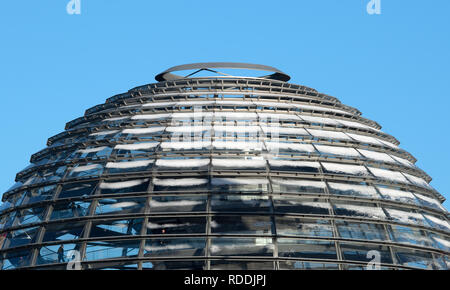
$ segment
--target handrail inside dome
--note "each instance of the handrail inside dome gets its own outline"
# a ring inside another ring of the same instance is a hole
[[[210,69],[212,68],[243,69],[266,71],[272,72],[272,74],[264,76],[258,77],[260,78],[283,81],[286,82],[290,80],[290,76],[279,70],[273,67],[263,65],[243,63],[223,62],[210,62],[206,63],[197,63],[181,65],[172,67],[163,72],[162,72],[155,76],[156,81],[168,81],[188,78],[189,76],[193,75],[198,72],[203,71],[209,71],[217,73],[223,75],[227,75],[216,71]],[[196,69],[197,71],[187,76],[182,76],[171,73],[174,72],[186,70],[193,70]]]

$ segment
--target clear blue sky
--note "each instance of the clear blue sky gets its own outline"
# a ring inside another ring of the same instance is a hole
[[[2,137],[0,144],[0,192],[7,190],[13,183],[16,172],[27,166],[30,155],[45,147],[46,139],[62,131],[66,122],[82,115],[87,108],[103,102],[107,97],[124,92],[132,87],[152,82],[155,74],[171,66],[193,62],[216,61],[250,62],[274,66],[292,75],[292,82],[313,87],[324,93],[338,97],[343,103],[360,109],[365,117],[375,120],[383,126],[383,130],[399,139],[402,147],[410,152],[419,160],[417,164],[433,177],[432,185],[448,198],[450,191],[449,174],[450,154],[449,145],[450,72],[450,0],[421,1],[417,0],[381,0],[382,15],[367,15],[365,6],[370,0],[298,0],[286,1],[242,0],[213,1],[209,0],[157,1],[81,0],[81,15],[67,15],[66,8],[67,0],[48,0],[30,1],[2,1],[0,8],[0,69],[1,107],[0,122]],[[450,209],[448,200],[445,204]]]

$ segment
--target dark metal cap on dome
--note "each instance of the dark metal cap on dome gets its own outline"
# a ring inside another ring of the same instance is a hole
[[[279,70],[273,67],[263,65],[243,63],[223,62],[209,62],[207,63],[197,63],[181,65],[172,67],[161,73],[155,76],[156,81],[165,81],[182,79],[187,78],[201,71],[210,71],[224,75],[226,75],[216,71],[210,69],[215,68],[219,68],[244,69],[266,71],[272,72],[274,73],[269,75],[258,77],[260,78],[276,80],[282,81],[286,82],[290,80],[290,76]],[[171,73],[173,72],[187,70],[192,70],[194,69],[198,70],[187,76],[182,76]]]

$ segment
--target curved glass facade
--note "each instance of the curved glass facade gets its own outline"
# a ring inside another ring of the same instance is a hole
[[[48,140],[48,147],[33,155],[29,166],[17,174],[16,184],[3,195],[3,206],[0,212],[0,269],[66,269],[69,251],[79,253],[82,269],[365,269],[375,250],[379,257],[381,269],[450,269],[450,234],[449,213],[440,205],[445,199],[428,184],[432,178],[414,165],[416,160],[412,155],[398,147],[399,141],[383,132],[376,122],[363,118],[357,109],[341,104],[336,98],[322,94],[313,89],[270,78],[236,77],[175,78],[135,88],[126,93],[109,98],[105,103],[87,110],[84,116],[66,124],[66,130]]]

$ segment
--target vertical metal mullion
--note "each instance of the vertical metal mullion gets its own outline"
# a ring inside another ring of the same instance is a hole
[[[142,237],[147,234],[147,230],[148,222],[149,217],[146,215],[143,220],[143,222],[140,234],[141,239],[140,246],[138,254],[138,258],[143,258],[143,256],[146,240]],[[150,211],[150,202],[152,197],[149,193],[149,195],[146,200],[146,204],[144,210],[144,214],[148,214]],[[147,193],[153,192],[154,185],[153,184],[153,180],[150,180],[149,185],[147,191]],[[142,271],[142,267],[143,261],[139,261],[138,264],[138,269]]]
[[[275,212],[273,203],[273,199],[271,195],[269,195],[269,202],[271,203],[270,208],[270,215],[272,222],[272,232],[273,238],[272,236],[273,249],[274,265],[273,265],[275,270],[279,270],[278,251],[278,236],[277,232],[276,221],[274,212]]]
[[[393,264],[398,264],[395,254],[392,248],[392,246],[387,246],[389,250]],[[392,241],[392,239],[390,238],[388,226],[386,223],[384,223],[382,224],[385,232],[385,237],[390,241]],[[374,185],[370,183],[366,185],[368,185],[372,186],[380,197],[382,197],[381,193],[377,186]],[[383,212],[386,216],[389,216],[387,211],[386,211],[384,207],[382,207],[380,203],[376,203],[378,207],[380,207]]]
[[[333,204],[331,201],[329,187],[327,180],[322,179],[326,185],[325,188],[325,192],[329,197],[325,199],[327,200],[330,206],[329,209],[329,213],[333,218],[330,219],[330,223],[332,227],[335,240],[335,242],[334,242],[337,258],[340,263],[338,263],[339,270],[343,270],[343,264],[342,266],[343,257],[342,252],[340,246],[340,242],[335,238],[339,238],[339,233],[335,222],[335,218],[336,216],[333,208]],[[323,171],[322,164],[320,168],[322,175]]]
[[[210,257],[211,237],[211,209],[210,211],[211,205],[211,194],[208,194],[207,201],[207,213],[206,232],[206,248],[205,252],[206,264],[206,270],[210,270]]]
[[[90,220],[87,220],[85,225],[83,234],[81,238],[85,239],[89,238],[90,233],[92,225],[92,219],[88,219]],[[87,243],[85,240],[84,242],[80,242],[80,247],[79,251],[80,255],[80,262],[84,260],[85,260],[85,258],[87,247]],[[98,198],[96,198],[92,200],[87,216],[90,217],[94,216],[95,210],[97,206],[98,202]],[[100,186],[99,186],[103,180],[104,179],[100,178],[96,187],[93,194],[94,197],[100,197]]]
[[[49,220],[54,207],[53,205],[57,199],[57,197],[60,193],[62,189],[62,184],[57,184],[56,189],[55,187],[55,192],[51,201],[47,206],[45,214],[43,221],[43,224],[40,226],[39,231],[36,238],[35,244],[39,245],[42,244],[43,237],[46,229],[46,223]],[[39,250],[38,248],[34,248],[31,250],[30,259],[30,266],[34,266],[36,262],[38,256]],[[67,175],[67,170],[66,173]]]

